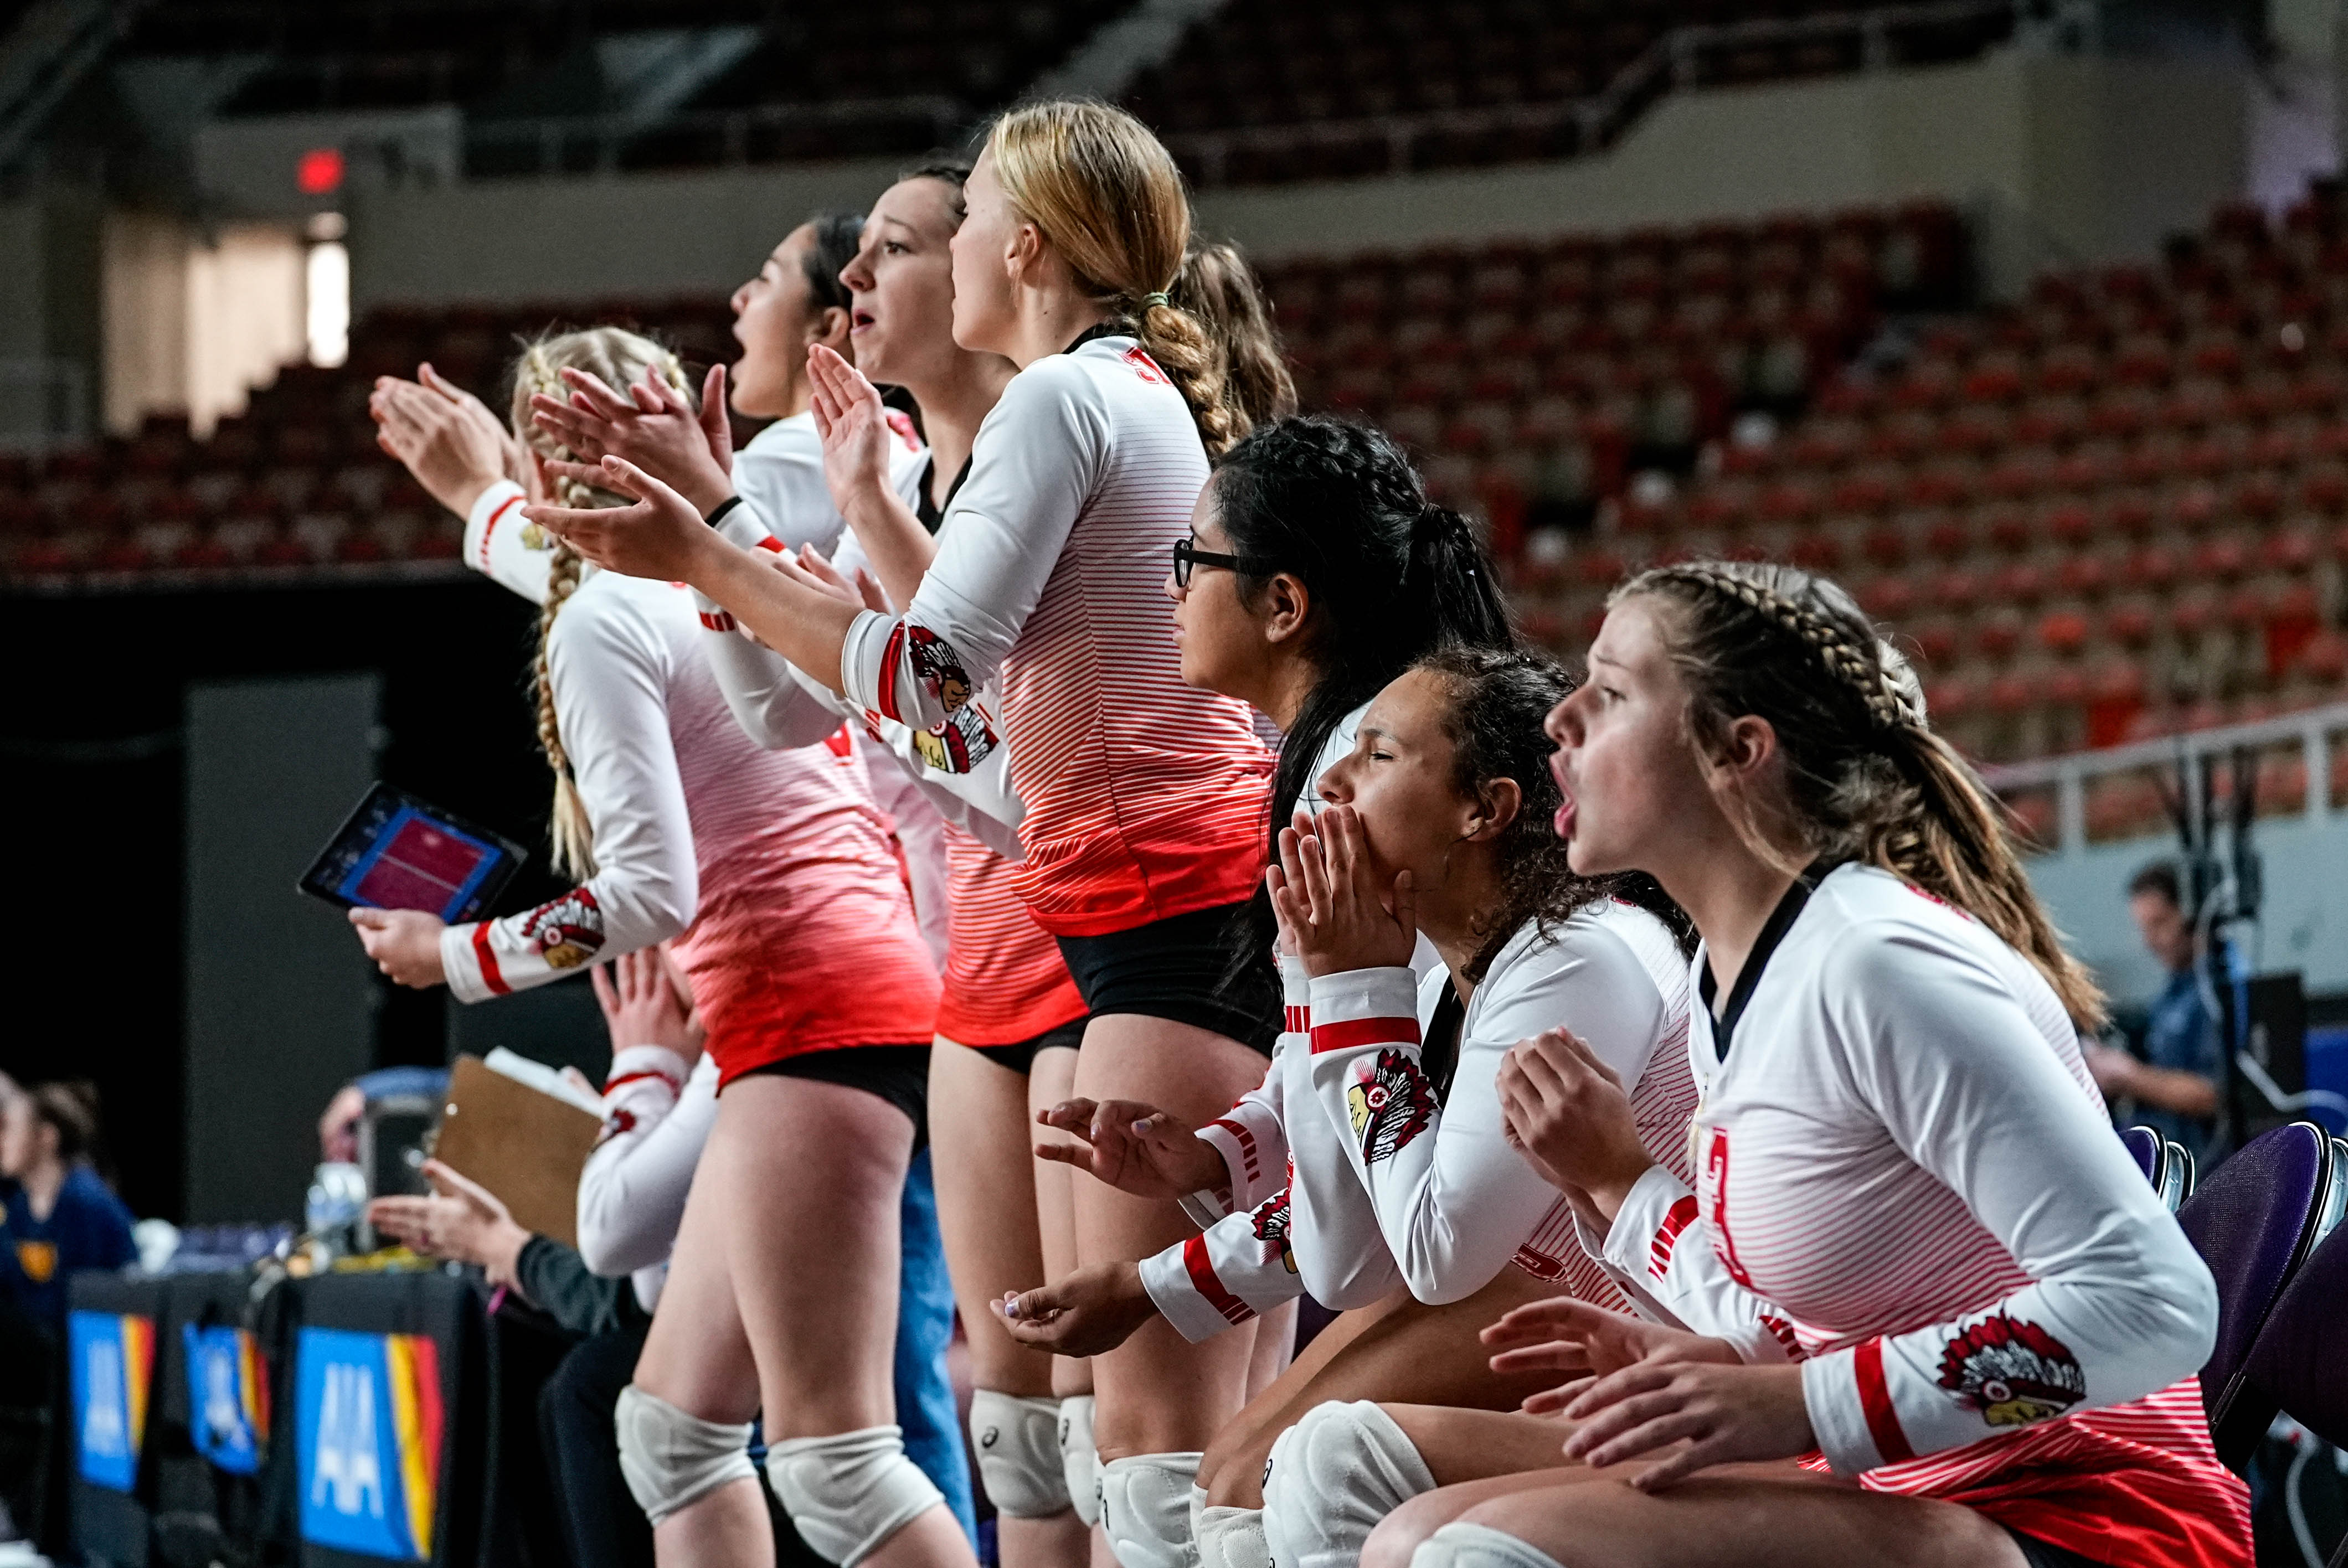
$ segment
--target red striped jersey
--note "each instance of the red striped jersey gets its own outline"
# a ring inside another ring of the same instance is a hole
[[[1649,912],[1610,899],[1583,908],[1546,933],[1531,921],[1501,949],[1466,1005],[1448,1091],[1439,1099],[1426,1067],[1422,1038],[1451,981],[1440,968],[1420,981],[1407,967],[1352,971],[1312,979],[1303,1032],[1283,1042],[1278,1096],[1251,1096],[1236,1118],[1262,1153],[1272,1141],[1251,1124],[1276,1105],[1290,1159],[1288,1189],[1214,1224],[1203,1235],[1142,1264],[1143,1282],[1171,1323],[1193,1339],[1306,1289],[1331,1307],[1364,1306],[1401,1284],[1429,1303],[1468,1297],[1511,1263],[1577,1296],[1620,1311],[1625,1296],[1579,1245],[1567,1202],[1505,1139],[1495,1081],[1503,1058],[1517,1041],[1554,1027],[1574,1031],[1632,1086],[1643,1143],[1665,1165],[1685,1172],[1686,1126],[1695,1100],[1686,1059],[1688,967],[1667,929]],[[1238,1137],[1228,1132],[1217,1143],[1231,1160]]]
[[[1020,1044],[1085,1017],[1087,1009],[1053,938],[1037,924],[1014,886],[1014,865],[950,824],[945,828],[952,898],[948,951],[936,1031],[943,1040],[972,1047]]]
[[[702,632],[687,590],[673,585],[592,571],[557,614],[548,651],[559,728],[594,836],[595,876],[561,897],[517,916],[449,927],[440,942],[451,991],[468,1002],[549,981],[584,966],[674,937],[724,1076],[795,1053],[850,1045],[927,1040],[936,1014],[937,978],[914,922],[887,820],[875,804],[852,739],[844,729],[818,744],[772,752],[754,744],[730,718],[704,654]]]
[[[847,694],[862,706],[922,731],[945,722],[999,679],[1013,784],[1025,805],[1017,886],[1042,927],[1060,936],[1102,935],[1248,897],[1258,872],[1260,823],[1272,764],[1241,702],[1182,684],[1163,585],[1209,470],[1187,404],[1132,338],[1106,336],[1037,361],[1014,377],[977,433],[971,468],[940,529],[938,553],[902,617],[867,611],[851,628],[841,655]]]
[[[2213,1341],[2218,1304],[2209,1274],[2113,1133],[2060,1000],[2035,968],[1968,916],[1871,866],[1834,869],[1758,944],[1720,1022],[1696,1009],[1690,1058],[1704,1099],[1694,1122],[1695,1183],[1658,1169],[1635,1186],[1605,1242],[1610,1263],[1698,1329],[1735,1311],[1764,1316],[1775,1355],[1802,1358],[1806,1399],[1820,1448],[1837,1471],[1876,1489],[1943,1498],[2100,1562],[2165,1566],[2250,1563],[2246,1489],[2215,1460],[2195,1377]]]

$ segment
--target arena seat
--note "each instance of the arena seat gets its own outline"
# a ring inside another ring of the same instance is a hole
[[[2202,1373],[2202,1390],[2219,1457],[2231,1468],[2241,1469],[2275,1412],[2265,1393],[2246,1377],[2250,1351],[2284,1289],[2309,1256],[2341,1178],[2333,1160],[2333,1141],[2313,1122],[2296,1122],[2262,1133],[2216,1169],[2178,1214],[2179,1223],[2217,1278],[2221,1306],[2217,1345]]]
[[[2244,1389],[2334,1445],[2348,1445],[2348,1315],[2341,1312],[2341,1303],[2348,1298],[2348,1233],[2336,1229],[2314,1247],[2302,1268],[2283,1286],[2243,1367]]]

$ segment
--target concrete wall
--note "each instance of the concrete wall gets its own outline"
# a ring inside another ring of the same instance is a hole
[[[1991,283],[2010,291],[2046,264],[2140,257],[2244,189],[2249,113],[2245,76],[2229,68],[2002,53],[1956,66],[1670,96],[1605,155],[1556,164],[1207,193],[1199,200],[1202,225],[1269,256],[1406,246],[1439,239],[1593,231],[1939,197],[1976,210]],[[810,166],[353,192],[354,303],[570,299],[728,290],[809,210],[867,203],[900,167],[894,159]]]

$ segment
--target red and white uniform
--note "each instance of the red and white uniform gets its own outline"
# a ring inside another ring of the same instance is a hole
[[[1511,1263],[1579,1297],[1619,1311],[1628,1305],[1611,1279],[1581,1249],[1568,1204],[1504,1139],[1496,1081],[1504,1054],[1521,1039],[1560,1026],[1581,1035],[1633,1091],[1643,1141],[1653,1157],[1685,1172],[1686,1129],[1695,1097],[1685,1062],[1688,968],[1668,929],[1652,913],[1609,899],[1581,909],[1546,934],[1530,922],[1500,950],[1464,1009],[1450,1090],[1440,1105],[1422,1066],[1422,1038],[1452,981],[1440,967],[1422,979],[1400,965],[1312,979],[1301,1018],[1292,973],[1290,1027],[1270,1083],[1201,1133],[1226,1156],[1235,1212],[1141,1265],[1143,1283],[1171,1323],[1193,1341],[1307,1290],[1331,1307],[1363,1306],[1403,1285],[1420,1299],[1441,1304],[1470,1296]],[[1270,1162],[1284,1155],[1286,1188],[1272,1192]]]
[[[688,591],[679,586],[592,571],[564,604],[550,637],[549,661],[561,733],[593,835],[598,873],[580,887],[520,916],[448,927],[440,947],[450,990],[468,1002],[547,982],[585,965],[674,937],[724,1080],[792,1054],[848,1046],[927,1040],[939,997],[935,971],[914,925],[888,820],[875,804],[850,733],[784,752],[757,747],[729,718],[705,654],[703,635]],[[467,556],[510,587],[544,598],[548,540],[519,518],[519,488],[502,481],[483,496],[469,519]]]
[[[847,694],[860,706],[922,730],[947,722],[999,678],[1014,785],[1026,806],[1015,885],[1045,929],[1064,936],[1099,936],[1248,897],[1259,869],[1258,835],[1272,764],[1241,702],[1182,685],[1162,589],[1174,542],[1183,537],[1209,467],[1186,402],[1132,338],[1110,335],[1035,362],[1013,378],[977,433],[970,473],[947,513],[936,557],[902,618],[867,610],[852,625],[841,654]]]
[[[1945,1499],[2100,1562],[2178,1567],[2250,1563],[2246,1488],[2215,1460],[2196,1377],[2214,1341],[2218,1298],[2209,1272],[2113,1133],[2062,1004],[2034,967],[1972,918],[1878,869],[1852,863],[1826,874],[1771,949],[1766,931],[1730,1004],[1733,1033],[1724,1057],[1711,1013],[1696,1009],[1689,1054],[1704,1099],[1692,1133],[1699,1180],[1658,1168],[1636,1184],[1603,1242],[1612,1273],[1702,1332],[1745,1314],[1748,1358],[1800,1359],[1810,1420],[1832,1468],[1872,1489]]]
[[[639,1304],[649,1312],[656,1306],[699,1157],[716,1121],[719,1070],[715,1059],[704,1053],[689,1070],[681,1055],[661,1045],[635,1045],[616,1050],[605,1081],[605,1132],[580,1173],[576,1208],[577,1248],[591,1272],[608,1276],[629,1273]]]
[[[997,849],[1016,855],[1023,805],[1010,784],[1008,753],[1000,743],[993,714],[1000,704],[991,690],[930,731],[920,731],[858,707],[749,637],[723,610],[703,598],[699,615],[710,630],[710,661],[738,723],[759,744],[795,744],[809,726],[843,716],[864,728],[871,742],[876,793],[891,804],[914,872],[917,907],[946,907],[932,948],[943,948],[942,1000],[935,1032],[953,1042],[976,1046],[1019,1044],[1083,1017],[1086,1009],[1051,935],[1037,926],[1016,892],[1010,864]],[[718,521],[721,534],[747,548],[818,548],[850,579],[866,555],[835,507],[822,477],[820,443],[809,415],[772,424],[745,449],[767,447],[764,467],[736,478],[744,503]],[[907,424],[891,456],[891,477],[901,499],[916,507],[930,461]],[[934,835],[906,836],[907,822],[934,826]],[[938,862],[925,882],[916,847]]]

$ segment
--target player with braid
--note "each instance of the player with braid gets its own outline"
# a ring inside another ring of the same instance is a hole
[[[865,481],[834,490],[897,614],[842,602],[819,585],[719,539],[685,499],[623,461],[606,459],[612,484],[643,499],[614,512],[534,508],[530,515],[618,570],[692,583],[798,668],[870,711],[921,729],[949,723],[992,682],[1000,682],[1004,740],[1025,814],[1016,886],[1039,924],[1055,934],[1090,1011],[1076,1071],[1079,1096],[1157,1102],[1193,1123],[1208,1120],[1261,1081],[1279,1017],[1236,1002],[1220,989],[1226,927],[1258,879],[1257,836],[1272,764],[1241,702],[1182,684],[1160,589],[1169,552],[1187,528],[1210,462],[1246,431],[1247,414],[1227,391],[1226,349],[1171,296],[1189,241],[1189,205],[1173,159],[1138,119],[1094,101],[1043,101],[1016,108],[994,123],[966,189],[967,216],[952,240],[954,341],[1003,354],[1019,368],[976,436],[970,471],[934,540],[898,497]],[[1205,1443],[1244,1401],[1256,1335],[1249,1327],[1197,1347],[1157,1325],[1093,1363],[1105,1522],[1118,1552],[1153,1562],[1187,1536],[1189,1479]],[[1079,1261],[1139,1258],[1182,1238],[1180,1214],[1094,1184],[1076,1189]],[[834,374],[841,435],[872,415],[869,388]]]
[[[623,497],[557,473],[573,451],[530,419],[530,397],[561,391],[565,368],[620,387],[651,376],[690,400],[675,357],[637,335],[603,327],[533,344],[516,368],[513,449],[483,407],[426,385],[386,382],[375,399],[383,441],[440,501],[467,515],[466,559],[511,589],[548,606],[539,700],[554,712],[550,759],[558,770],[557,848],[581,885],[525,914],[451,927],[416,911],[355,911],[370,958],[401,984],[448,986],[469,1003],[553,980],[594,963],[673,938],[716,1068],[717,1101],[643,1355],[617,1408],[621,1465],[664,1563],[771,1563],[774,1536],[747,1448],[754,1416],[764,1423],[767,1480],[809,1545],[833,1562],[969,1568],[974,1553],[941,1486],[909,1460],[895,1409],[912,1423],[937,1404],[892,1389],[901,1278],[901,1200],[924,1122],[927,1061],[939,984],[909,902],[888,819],[876,806],[856,743],[833,715],[785,749],[759,747],[734,723],[710,669],[693,597],[681,585],[590,571],[521,511],[563,485],[569,499],[607,507]],[[947,1485],[965,1496],[967,1471],[947,1398],[942,1442],[924,1446]],[[926,1363],[939,1375],[951,1309],[941,1303]],[[685,1062],[645,1065],[683,1091]]]
[[[1559,1030],[1518,1046],[1501,1077],[1507,1135],[1569,1195],[1588,1246],[1648,1321],[1554,1302],[1521,1309],[1490,1334],[1497,1368],[1561,1371],[1570,1380],[1527,1407],[1566,1418],[1549,1436],[1557,1469],[1438,1490],[1396,1510],[1369,1540],[1364,1561],[1387,1568],[1534,1568],[1581,1564],[1947,1564],[1953,1568],[2246,1568],[2251,1560],[2246,1490],[2215,1458],[2197,1381],[2218,1322],[2211,1276],[2114,1136],[2076,1043],[2103,1005],[2032,894],[1997,809],[1966,764],[1931,729],[1912,678],[1839,587],[1787,567],[1701,562],[1648,571],[1617,589],[1591,654],[1591,681],[1550,715],[1576,872],[1650,871],[1691,915],[1701,937],[1690,1061],[1699,1088],[1691,1185],[1643,1149],[1624,1091],[1582,1041]],[[1440,1481],[1470,1474],[1499,1417],[1407,1408],[1392,1411]]]

